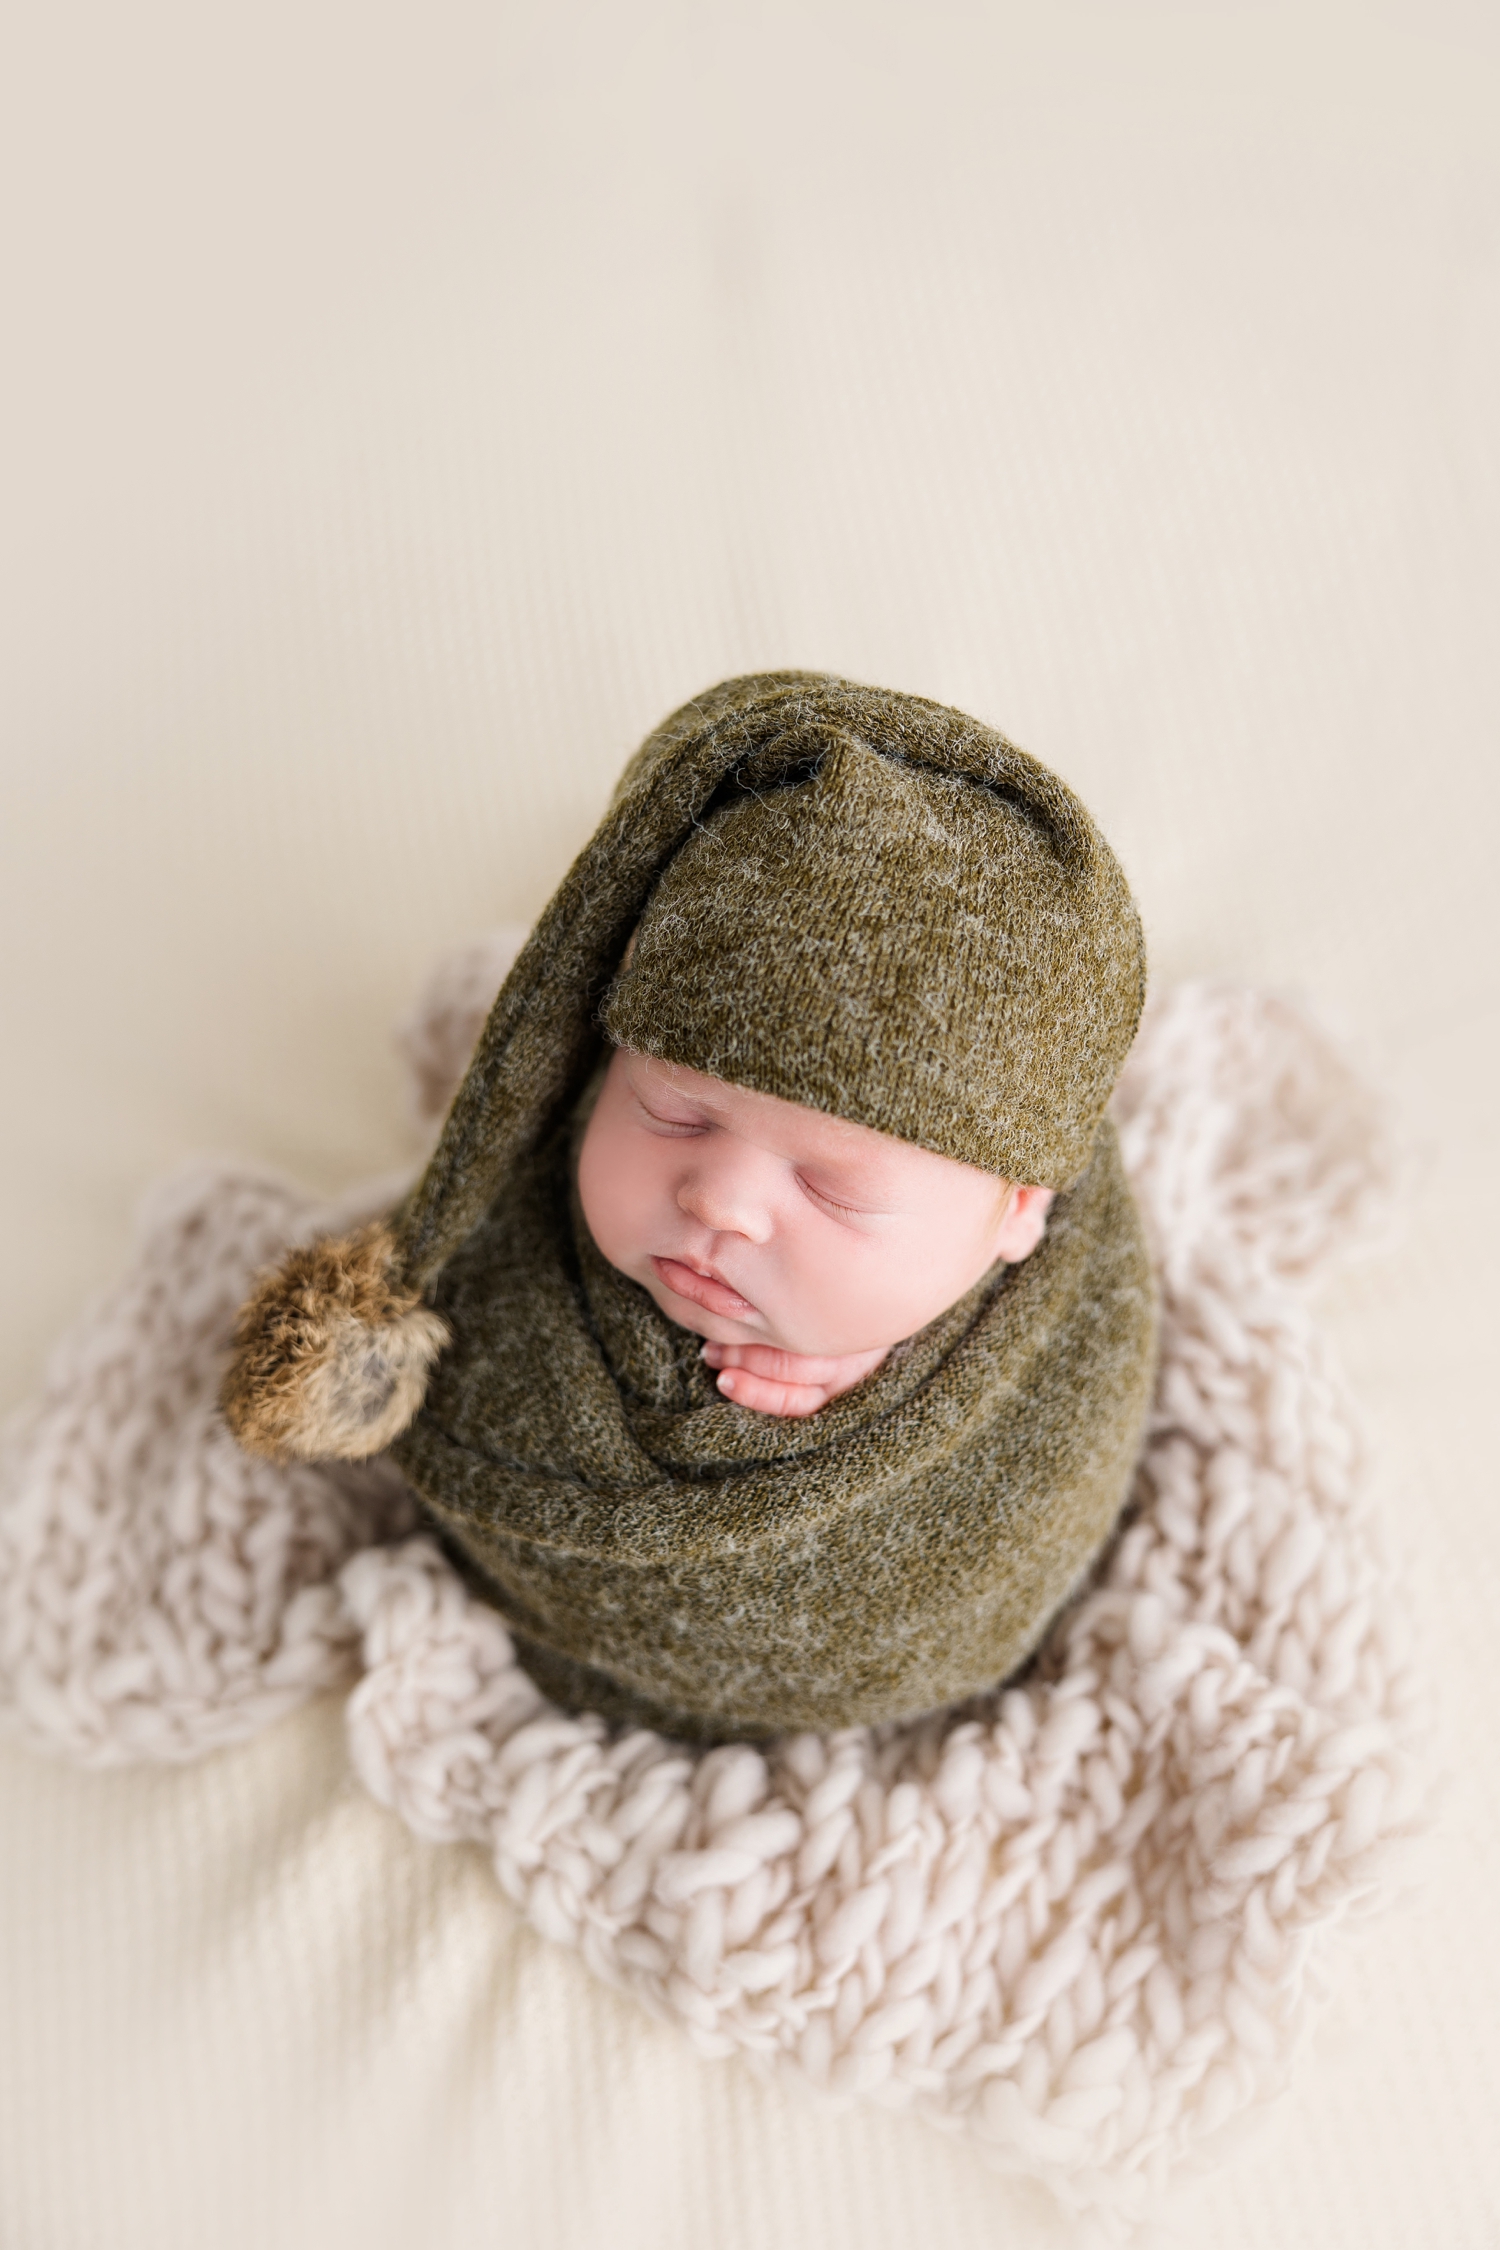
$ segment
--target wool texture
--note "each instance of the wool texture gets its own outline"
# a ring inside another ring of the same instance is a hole
[[[303,1253],[261,1284],[241,1320],[223,1408],[239,1441],[273,1459],[364,1458],[388,1444],[475,1586],[505,1612],[537,1677],[557,1700],[700,1740],[888,1720],[980,1690],[1021,1664],[1107,1534],[1125,1493],[1150,1391],[1154,1314],[1149,1262],[1103,1109],[1136,1028],[1145,991],[1141,926],[1122,873],[1088,814],[1062,782],[991,729],[938,704],[815,674],[780,673],[729,681],[670,717],[629,764],[606,819],[560,887],[500,992],[421,1181],[382,1234]],[[1022,1269],[1001,1268],[810,1423],[778,1423],[723,1399],[686,1333],[599,1259],[569,1193],[573,1126],[605,1035],[741,1085],[844,1117],[1004,1176],[1063,1189],[1042,1247]]]
[[[130,1270],[54,1354],[42,1394],[0,1453],[0,1717],[38,1747],[94,1766],[191,1758],[257,1733],[306,1697],[360,1680],[347,1710],[354,1771],[420,1837],[478,1842],[530,1925],[678,2027],[705,2055],[737,2054],[803,2090],[911,2110],[1081,2209],[1128,2224],[1171,2168],[1210,2152],[1221,2129],[1282,2084],[1339,1955],[1333,1937],[1401,1893],[1431,1793],[1425,1689],[1411,1653],[1402,1568],[1381,1539],[1354,1417],[1310,1311],[1309,1288],[1382,1226],[1391,1166],[1376,1104],[1307,1020],[1266,995],[1200,985],[1175,992],[1151,1014],[1118,1094],[1122,1152],[1145,1218],[1165,1311],[1154,1406],[1125,1531],[1020,1685],[908,1725],[701,1751],[548,1706],[494,1608],[471,1595],[428,1538],[408,1538],[414,1503],[386,1466],[270,1464],[233,1444],[213,1406],[237,1306],[268,1257],[389,1208],[389,1183],[330,1210],[283,1183],[223,1167],[179,1177],[153,1197]],[[504,968],[504,946],[475,950],[439,976],[406,1045],[424,1080],[460,1051],[476,964]]]
[[[617,1043],[795,1103],[824,1110],[1021,1182],[1067,1188],[1079,1178],[1143,1006],[1146,967],[1139,921],[1121,870],[1085,810],[1057,778],[988,728],[923,700],[821,681],[767,690],[752,680],[716,692],[747,741],[732,776],[661,873],[602,1014]]]
[[[424,1409],[391,1449],[474,1586],[506,1614],[528,1667],[554,1701],[691,1739],[732,1739],[866,1723],[927,1710],[996,1683],[1025,1659],[1111,1527],[1129,1484],[1152,1380],[1153,1297],[1149,1262],[1112,1127],[1104,1127],[1085,1178],[1055,1204],[1042,1245],[1019,1267],[1000,1266],[868,1379],[805,1421],[754,1414],[723,1399],[699,1356],[699,1337],[671,1323],[644,1290],[609,1267],[591,1242],[572,1186],[574,1133],[563,1133],[517,1176],[438,1283],[434,1305],[454,1339],[432,1376]]]
[[[1144,1004],[1145,966],[1139,919],[1117,862],[1078,798],[1040,763],[971,717],[920,698],[791,671],[730,680],[671,715],[630,760],[605,818],[543,913],[498,997],[429,1164],[395,1226],[405,1279],[425,1294],[482,1221],[516,1165],[548,1141],[580,1096],[600,1051],[600,1006],[612,1036],[731,1081],[842,1115],[1017,1180],[1062,1187],[1079,1178]]]
[[[436,1227],[450,1247],[429,1299],[451,1341],[393,1452],[474,1585],[503,1611],[536,1678],[556,1701],[697,1740],[745,1738],[903,1717],[988,1687],[1021,1664],[1109,1531],[1126,1491],[1149,1395],[1154,1317],[1149,1262],[1111,1131],[1099,1122],[1143,1004],[1140,924],[1120,869],[1081,805],[1055,776],[976,721],[920,699],[799,673],[730,681],[667,721],[629,767],[607,820],[564,883],[501,994],[422,1184],[395,1229],[408,1247]],[[598,1056],[599,994],[610,1037],[739,1084],[831,1112],[990,1170],[1065,1189],[1041,1247],[1020,1269],[1000,1267],[872,1376],[806,1422],[777,1421],[727,1402],[698,1358],[698,1342],[598,1257],[571,1192],[579,1067]],[[477,1215],[467,1178],[481,1165],[491,1196]],[[449,1205],[478,1220],[455,1241]]]

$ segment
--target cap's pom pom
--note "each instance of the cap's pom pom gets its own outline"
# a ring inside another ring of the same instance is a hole
[[[274,1460],[364,1459],[386,1448],[411,1422],[422,1402],[432,1364],[449,1339],[445,1324],[398,1280],[394,1239],[388,1224],[378,1221],[344,1237],[323,1239],[292,1251],[257,1287],[240,1312],[235,1333],[235,1352],[220,1395],[226,1421],[242,1448]]]

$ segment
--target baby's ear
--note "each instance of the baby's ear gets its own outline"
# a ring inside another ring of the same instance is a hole
[[[1030,1255],[1042,1238],[1055,1191],[1046,1187],[1020,1185],[1015,1187],[999,1233],[997,1255],[1010,1263],[1020,1262]]]

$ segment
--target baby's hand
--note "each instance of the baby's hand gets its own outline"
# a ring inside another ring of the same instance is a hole
[[[706,1342],[701,1351],[706,1364],[719,1372],[718,1389],[734,1403],[770,1415],[799,1418],[813,1414],[834,1397],[853,1387],[883,1362],[889,1347],[838,1357],[819,1357],[795,1354],[769,1346]]]

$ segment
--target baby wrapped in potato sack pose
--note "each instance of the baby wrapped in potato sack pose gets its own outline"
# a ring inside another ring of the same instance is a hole
[[[245,1306],[223,1404],[241,1444],[284,1460],[393,1454],[453,1561],[509,1622],[520,1659],[554,1700],[691,1739],[722,1740],[880,1721],[937,1707],[996,1684],[1024,1661],[1109,1534],[1130,1482],[1153,1375],[1154,1301],[1145,1245],[1105,1107],[1141,1014],[1145,962],[1139,920],[1119,864],[1066,785],[998,734],[953,709],[820,675],[781,672],[729,681],[670,717],[628,765],[606,818],[543,915],[498,997],[424,1176],[388,1222],[292,1252]]]

